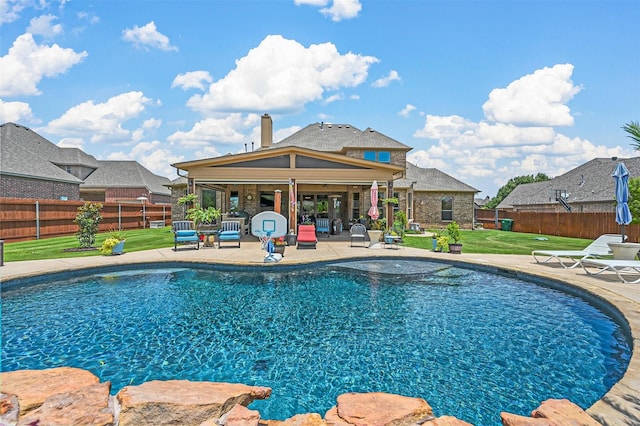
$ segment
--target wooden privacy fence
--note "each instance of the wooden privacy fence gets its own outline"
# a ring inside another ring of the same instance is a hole
[[[511,223],[512,231],[579,238],[594,239],[603,234],[617,234],[621,233],[621,227],[615,221],[615,212],[579,213],[562,212],[558,213],[516,212],[504,210],[490,210],[478,209],[476,212],[477,222],[481,223],[483,227],[501,229],[502,219],[510,219],[514,221]],[[630,242],[640,242],[640,226],[633,224],[624,226],[624,231]]]
[[[20,241],[76,234],[80,228],[74,222],[78,209],[85,202],[79,201],[42,200],[5,198],[0,198],[0,240],[7,242]],[[165,225],[170,224],[171,214],[171,206],[155,204],[137,204],[103,203],[101,214],[103,218],[99,226],[99,232],[106,232],[113,229],[137,229],[150,226],[151,222]]]

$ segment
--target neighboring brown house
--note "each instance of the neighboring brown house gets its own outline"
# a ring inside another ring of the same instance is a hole
[[[616,204],[615,199],[615,183],[612,174],[618,162],[622,161],[629,170],[631,178],[640,176],[640,157],[621,159],[615,158],[596,158],[548,181],[530,183],[519,185],[498,205],[498,209],[518,211],[545,212],[614,212]]]
[[[165,185],[170,183],[169,179],[154,174],[135,161],[101,161],[77,148],[61,148],[26,127],[12,123],[0,124],[0,197],[11,198],[54,199],[130,203],[141,203],[143,196],[151,203],[170,203],[170,191]]]
[[[370,191],[373,180],[378,182],[380,198],[395,197],[399,202],[397,206],[386,205],[380,200],[378,206],[382,217],[388,217],[398,210],[405,212],[409,221],[419,223],[422,228],[441,227],[454,220],[467,229],[472,226],[474,214],[474,197],[478,190],[436,169],[422,169],[406,161],[406,155],[412,148],[370,128],[363,131],[348,124],[313,123],[276,144],[272,141],[272,118],[267,114],[262,116],[261,140],[259,148],[251,152],[172,164],[186,181],[173,183],[174,199],[188,192],[197,192],[204,208],[211,204],[226,213],[242,209],[252,216],[262,211],[279,209],[289,219],[290,227],[294,228],[302,216],[323,217],[340,220],[345,228],[349,222],[366,217],[371,204]],[[281,191],[281,206],[274,206],[275,190]],[[290,188],[293,196],[290,200]]]

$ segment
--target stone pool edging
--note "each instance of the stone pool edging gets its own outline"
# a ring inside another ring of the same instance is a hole
[[[254,400],[270,398],[271,388],[230,383],[196,382],[184,380],[152,381],[134,386],[126,386],[114,396],[110,395],[111,382],[100,383],[98,377],[85,370],[69,367],[58,367],[44,370],[23,370],[0,373],[0,425],[9,426],[62,424],[70,426],[151,426],[174,425],[213,426],[388,426],[422,425],[429,426],[474,426],[453,416],[435,416],[431,406],[423,399],[378,392],[364,393],[348,393],[337,396],[336,404],[322,416],[317,413],[299,414],[283,421],[262,419],[258,411],[247,408]],[[499,415],[504,426],[564,425],[569,424],[588,426],[601,425],[580,408],[567,400],[546,400],[528,417],[504,412]]]
[[[264,254],[258,242],[246,242],[241,249],[192,251],[174,252],[171,248],[157,249],[125,254],[116,258],[95,257],[54,259],[6,263],[0,270],[0,285],[4,288],[7,282],[15,279],[19,280],[53,272],[68,271],[80,271],[84,269],[117,265],[138,265],[152,263],[167,265],[177,261],[184,266],[213,264],[276,267],[305,264],[378,258],[382,259],[403,258],[444,262],[460,266],[486,268],[523,274],[564,283],[605,301],[621,313],[630,331],[632,351],[630,362],[624,376],[598,401],[585,411],[605,425],[640,424],[640,352],[635,350],[640,343],[640,285],[621,284],[616,278],[603,275],[595,277],[588,276],[579,269],[568,269],[535,263],[530,255],[496,255],[463,253],[457,256],[404,247],[400,250],[378,250],[351,248],[344,242],[322,242],[313,252],[292,250],[279,264],[263,264],[262,259]]]

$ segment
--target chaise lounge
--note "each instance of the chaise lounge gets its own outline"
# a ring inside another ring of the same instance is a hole
[[[595,259],[582,259],[580,263],[585,272],[589,275],[596,275],[608,271],[615,273],[622,283],[630,283],[634,284],[640,282],[640,261],[636,260]]]
[[[609,242],[621,242],[622,238],[620,234],[603,234],[582,250],[536,250],[532,251],[532,255],[537,263],[547,263],[553,260],[557,260],[563,267],[569,269],[574,268],[580,265],[580,260],[612,254],[608,245]],[[547,258],[543,260],[538,259],[538,256],[546,256]]]
[[[302,224],[298,226],[297,247],[298,249],[305,248],[310,248],[315,249],[316,247],[317,241],[315,225],[302,225]]]

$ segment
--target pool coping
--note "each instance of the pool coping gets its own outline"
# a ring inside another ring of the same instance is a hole
[[[640,424],[640,351],[635,350],[640,342],[640,284],[622,284],[613,274],[589,276],[581,269],[564,269],[560,265],[538,264],[531,256],[521,255],[462,254],[455,255],[410,248],[384,249],[382,245],[370,248],[352,247],[345,241],[320,241],[315,250],[288,248],[282,261],[278,263],[264,263],[264,253],[259,242],[243,242],[241,248],[226,247],[222,249],[210,248],[198,250],[165,248],[129,253],[118,256],[99,256],[15,262],[9,262],[0,267],[0,283],[5,284],[10,280],[14,283],[27,282],[40,275],[47,273],[78,271],[88,268],[160,263],[164,266],[173,262],[185,265],[194,264],[247,265],[277,268],[287,265],[295,265],[363,259],[390,258],[415,258],[485,268],[495,272],[511,274],[529,281],[538,279],[566,284],[573,288],[579,289],[579,293],[593,296],[592,301],[605,300],[622,315],[615,320],[623,319],[628,325],[632,353],[629,365],[623,377],[598,401],[586,410],[592,416],[604,425],[631,425]],[[607,312],[610,316],[616,312]]]

